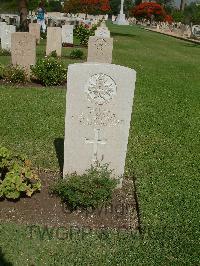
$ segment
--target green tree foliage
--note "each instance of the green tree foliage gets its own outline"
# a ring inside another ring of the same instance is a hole
[[[190,23],[192,22],[194,24],[200,24],[200,6],[193,2],[189,4],[189,5],[185,7],[184,12],[184,22],[186,23]]]
[[[173,10],[172,15],[173,18],[175,22],[182,22],[188,24],[192,23],[195,24],[200,24],[200,6],[193,2],[194,3],[191,3],[185,7],[184,11],[178,10]]]
[[[182,11],[178,10],[173,10],[172,13],[173,20],[176,22],[183,22],[184,20],[184,13]]]
[[[110,4],[112,12],[111,13],[115,15],[119,14],[121,5],[121,0],[110,0]],[[124,3],[124,10],[125,14],[127,14],[128,16],[129,11],[133,6],[135,1],[133,0],[125,0]]]
[[[62,12],[62,6],[60,2],[61,1],[58,1],[50,0],[47,7],[47,10],[51,12]]]
[[[119,13],[120,7],[120,2],[122,1],[118,0],[110,0],[110,4],[112,12],[112,14],[117,15]]]

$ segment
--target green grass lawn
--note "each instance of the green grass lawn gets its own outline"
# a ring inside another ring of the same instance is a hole
[[[110,25],[114,40],[113,63],[134,68],[137,72],[137,79],[126,164],[126,174],[135,178],[140,212],[140,217],[142,233],[133,235],[110,233],[101,238],[94,234],[90,233],[84,236],[65,240],[60,240],[56,238],[42,240],[37,236],[30,239],[25,227],[3,223],[0,227],[0,244],[6,260],[17,265],[200,265],[200,214],[199,210],[200,202],[199,188],[200,184],[200,140],[199,136],[200,124],[200,46],[173,38],[146,31],[136,27],[126,26],[121,27]],[[27,154],[32,160],[34,165],[55,170],[59,169],[54,142],[64,137],[65,88],[20,88],[0,86],[0,141],[3,145]],[[64,48],[63,52],[66,65],[75,61],[69,60],[67,56],[70,49]],[[37,51],[38,56],[43,56],[45,47],[43,41]],[[9,63],[9,57],[1,57],[0,62]]]

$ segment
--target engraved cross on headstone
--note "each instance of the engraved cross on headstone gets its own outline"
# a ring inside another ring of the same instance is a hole
[[[90,140],[86,138],[85,139],[85,143],[88,144],[93,144],[93,157],[92,161],[95,162],[99,161],[98,160],[97,153],[98,155],[98,144],[104,145],[108,142],[105,140],[100,140],[99,137],[100,139],[99,135],[100,129],[94,129],[95,135],[94,140]]]

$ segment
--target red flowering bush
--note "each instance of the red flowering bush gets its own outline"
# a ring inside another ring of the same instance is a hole
[[[173,21],[173,20],[172,16],[168,15],[166,15],[164,19],[165,22],[172,23]]]
[[[152,17],[153,15],[155,18],[156,19],[163,20],[165,21],[172,22],[172,17],[166,14],[166,12],[163,7],[159,4],[152,2],[143,2],[145,3],[141,3],[133,8],[130,12],[134,17],[139,18],[146,18],[148,19]]]

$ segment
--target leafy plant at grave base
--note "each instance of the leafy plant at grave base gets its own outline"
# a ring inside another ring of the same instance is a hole
[[[50,192],[59,196],[62,200],[64,202],[73,210],[80,208],[95,208],[107,201],[111,200],[113,192],[118,182],[117,180],[110,177],[112,171],[108,170],[108,165],[102,165],[104,166],[97,165],[96,167],[92,166],[86,173],[80,176],[75,173],[71,175],[67,175],[65,179],[59,181],[52,186]]]
[[[46,32],[42,32],[42,30],[40,33],[41,39],[46,39],[47,37],[47,33]]]
[[[84,54],[82,50],[78,49],[74,49],[76,50],[72,50],[70,54],[70,58],[73,59],[82,59]]]
[[[7,56],[11,55],[11,52],[5,49],[0,49],[0,56]]]
[[[90,36],[94,36],[95,35],[95,31],[97,27],[95,24],[90,30],[88,26],[89,25],[83,24],[82,24],[76,27],[74,32],[76,37],[79,39],[81,45],[86,46],[88,45],[89,38]]]
[[[22,156],[13,154],[12,152],[4,147],[0,146],[0,198],[17,199],[24,195],[31,197],[33,193],[41,189],[41,182],[39,178],[31,169],[31,162]]]
[[[14,66],[10,65],[12,66],[6,66],[4,69],[3,74],[3,78],[7,81],[14,83],[25,83],[27,80],[27,75],[25,70],[19,66]]]
[[[53,57],[45,57],[47,58],[38,59],[38,60],[35,66],[31,67],[32,73],[34,76],[34,78],[41,82],[41,84],[45,85],[46,86],[50,86],[63,84],[66,81],[67,77],[67,71],[64,65],[61,60]]]
[[[0,79],[3,79],[4,75],[3,76],[4,71],[4,67],[1,63],[0,65]]]
[[[55,50],[51,52],[49,56],[50,57],[58,58],[56,57],[58,57],[57,54],[56,50]]]

